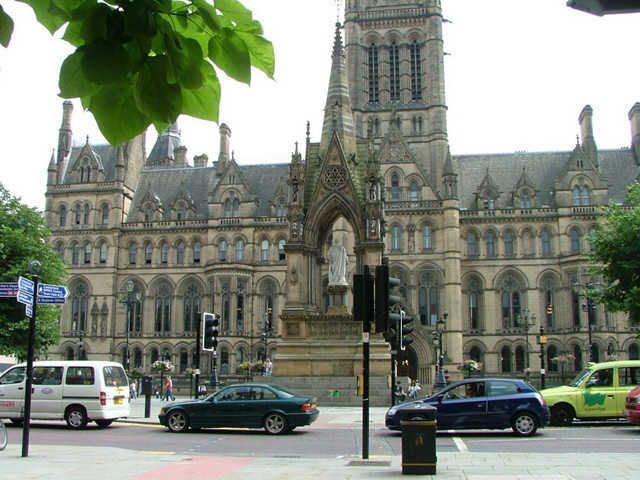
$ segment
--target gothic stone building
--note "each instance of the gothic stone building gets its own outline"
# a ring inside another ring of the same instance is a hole
[[[640,342],[625,315],[608,312],[602,304],[587,308],[582,293],[594,279],[583,280],[589,236],[602,222],[602,207],[610,201],[625,202],[626,187],[638,176],[640,156],[640,104],[632,105],[630,149],[598,150],[590,106],[577,113],[581,133],[573,151],[451,156],[447,135],[441,1],[437,0],[401,1],[348,0],[343,25],[337,24],[321,139],[307,137],[306,144],[280,163],[252,165],[230,155],[231,129],[222,123],[218,158],[211,162],[205,154],[189,160],[176,125],[164,132],[147,155],[144,135],[118,147],[72,142],[72,104],[64,102],[57,154],[49,162],[45,217],[52,231],[51,244],[69,262],[71,298],[62,309],[62,341],[49,356],[74,357],[82,334],[83,354],[91,358],[124,360],[128,344],[132,366],[147,371],[156,359],[170,359],[181,372],[194,365],[198,318],[203,311],[222,315],[217,364],[222,377],[235,375],[240,365],[257,359],[265,344],[277,377],[351,377],[362,371],[362,326],[353,321],[351,289],[328,286],[326,253],[335,239],[349,252],[347,279],[388,258],[392,276],[400,278],[405,310],[415,317],[413,342],[397,359],[398,374],[418,378],[425,386],[433,383],[437,354],[431,337],[438,320],[446,318],[443,360],[453,379],[459,376],[456,365],[469,358],[482,362],[484,374],[515,376],[531,365],[535,379],[541,370],[536,335],[543,326],[548,339],[545,367],[549,383],[560,381],[558,370],[575,371],[592,358],[640,358]],[[385,377],[390,373],[389,346],[375,333],[371,336],[372,376]],[[130,280],[141,296],[129,314],[117,295]],[[211,369],[211,357],[202,358],[203,373]],[[551,361],[559,355],[572,359],[565,365]]]

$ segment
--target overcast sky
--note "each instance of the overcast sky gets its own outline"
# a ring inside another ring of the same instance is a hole
[[[586,103],[594,107],[594,136],[599,149],[629,147],[631,140],[628,112],[640,98],[640,64],[636,55],[640,14],[594,16],[566,7],[566,0],[442,0],[444,23],[445,74],[449,137],[452,154],[497,153],[520,151],[568,151],[575,147],[579,114]],[[311,141],[318,142],[327,90],[337,10],[334,0],[243,0],[264,27],[266,37],[274,43],[276,55],[276,81],[267,80],[263,73],[254,70],[251,87],[224,80],[220,118],[232,131],[230,145],[239,164],[274,163],[289,162],[297,141],[303,150],[307,120],[311,122]],[[2,147],[0,183],[25,203],[43,210],[48,164],[56,145],[64,100],[58,97],[57,83],[60,64],[72,50],[65,42],[51,37],[25,5],[11,0],[1,2],[17,24],[8,50],[0,47],[0,138]],[[178,121],[190,163],[195,155],[206,153],[212,162],[217,159],[219,144],[218,124],[182,117]],[[75,142],[104,143],[92,117],[82,112],[79,102],[75,100],[72,126]],[[148,152],[158,133],[150,130]]]

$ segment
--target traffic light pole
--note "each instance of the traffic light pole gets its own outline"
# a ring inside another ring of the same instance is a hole
[[[195,357],[195,399],[199,399],[200,374],[201,335],[201,328],[202,318],[199,311],[197,313],[198,322],[197,329],[197,337]]]
[[[212,365],[211,378],[210,383],[212,387],[213,388],[217,390],[219,386],[219,379],[217,367],[217,354],[216,350],[212,350]]]

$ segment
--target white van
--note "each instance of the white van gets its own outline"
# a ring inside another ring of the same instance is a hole
[[[83,429],[89,421],[94,421],[101,427],[106,427],[116,419],[130,415],[129,383],[124,368],[120,363],[104,361],[36,361],[33,365],[33,382],[30,419],[53,420],[65,420],[70,428]],[[8,418],[14,423],[23,423],[26,380],[26,362],[8,368],[0,377],[0,418]]]

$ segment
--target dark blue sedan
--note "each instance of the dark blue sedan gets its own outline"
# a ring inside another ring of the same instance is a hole
[[[293,431],[296,427],[310,425],[318,418],[319,412],[316,406],[316,397],[301,396],[274,385],[245,383],[228,386],[204,399],[179,402],[167,404],[160,410],[159,422],[173,432],[183,432],[189,429],[230,427],[239,428],[264,428],[269,434],[280,434]]]
[[[479,378],[464,380],[451,385],[431,396],[397,405],[388,410],[385,421],[387,427],[392,430],[401,430],[401,410],[412,406],[417,402],[436,407],[437,430],[478,429],[501,429],[512,428],[516,435],[524,437],[534,435],[538,428],[549,424],[550,418],[549,410],[544,399],[536,389],[524,381],[513,379]]]

